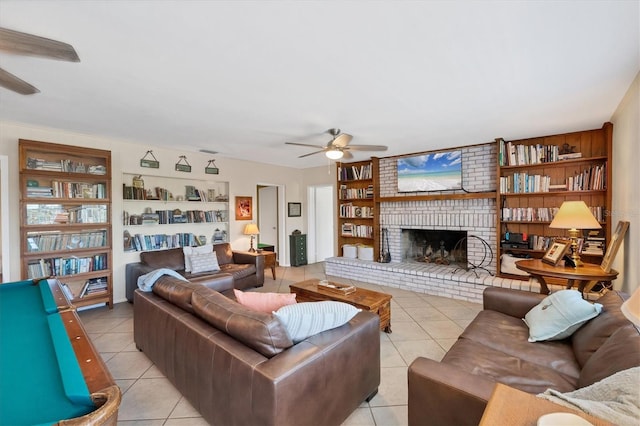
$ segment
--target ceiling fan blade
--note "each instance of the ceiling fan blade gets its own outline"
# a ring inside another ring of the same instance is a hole
[[[10,53],[42,57],[72,62],[79,62],[80,60],[74,48],[69,44],[25,33],[4,28],[0,28],[0,50]]]
[[[349,151],[345,150],[344,149],[342,159],[353,159],[353,156]]]
[[[323,150],[317,151],[302,155],[298,156],[298,158],[302,158],[306,157],[323,152],[325,151],[324,148]]]
[[[320,145],[316,145],[299,143],[289,142],[285,142],[285,144],[290,145],[291,145],[316,148],[320,149],[324,149],[325,147]]]
[[[1,68],[0,69],[0,86],[12,91],[25,95],[39,93],[40,91],[35,87],[12,74]]]
[[[350,145],[345,149],[356,151],[385,151],[389,148],[387,146],[377,145]]]
[[[332,145],[340,147],[344,147],[347,146],[352,139],[353,138],[351,135],[344,133],[340,133],[342,134],[337,135],[333,141],[331,143]]]

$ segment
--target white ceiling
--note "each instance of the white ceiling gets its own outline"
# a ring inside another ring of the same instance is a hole
[[[25,97],[0,88],[0,119],[69,130],[131,141],[150,147],[178,147],[187,153],[204,148],[221,152],[219,156],[304,168],[327,164],[323,154],[301,159],[296,157],[312,150],[284,145],[285,141],[325,144],[331,137],[321,132],[335,126],[354,136],[352,144],[387,144],[390,150],[373,155],[386,156],[487,142],[497,137],[512,139],[601,127],[612,115],[640,68],[640,10],[638,1],[533,1],[529,2],[475,1],[97,1],[0,1],[0,26],[73,44],[81,59],[80,64],[0,54],[0,66],[39,88],[42,93]],[[355,160],[368,157],[368,153],[359,153]]]

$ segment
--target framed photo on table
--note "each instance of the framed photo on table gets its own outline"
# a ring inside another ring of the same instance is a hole
[[[290,202],[289,204],[288,202],[288,217],[300,217],[301,215],[301,203]]]
[[[242,196],[235,196],[235,220],[252,220],[252,197]]]
[[[541,260],[546,263],[556,266],[560,260],[571,246],[571,242],[567,240],[556,239],[552,243],[547,251],[544,255]]]

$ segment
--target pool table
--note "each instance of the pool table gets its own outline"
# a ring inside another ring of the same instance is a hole
[[[73,306],[66,298],[56,279],[42,279],[0,284],[0,425],[35,425],[46,424],[77,425],[84,424],[99,425],[116,424],[121,395],[120,391],[86,333]]]

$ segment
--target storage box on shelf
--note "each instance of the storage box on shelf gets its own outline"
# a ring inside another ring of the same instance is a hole
[[[123,173],[123,199],[124,251],[145,251],[204,244],[205,242],[214,244],[228,242],[229,220],[228,182],[223,182],[129,173]]]
[[[584,200],[602,226],[602,230],[594,233],[586,231],[581,255],[586,262],[599,264],[602,259],[602,249],[609,240],[611,229],[609,212],[611,208],[612,123],[605,123],[602,128],[556,135],[511,141],[496,140],[498,145],[497,200],[497,224],[498,258],[505,253],[521,256],[541,258],[554,237],[567,237],[561,231],[548,228],[563,201]],[[498,261],[498,275],[516,278],[524,278],[502,272]]]
[[[338,232],[337,237],[338,251],[341,255],[343,246],[362,245],[373,247],[373,259],[377,259],[379,254],[379,233],[378,206],[376,200],[378,189],[378,158],[373,158],[368,161],[345,163],[337,163],[337,203],[338,207],[337,216]]]
[[[62,288],[75,306],[82,306],[106,303],[111,307],[113,303],[112,288],[111,197],[111,155],[110,151],[28,140],[19,140],[20,186],[21,273],[23,279],[56,276],[62,284]]]

